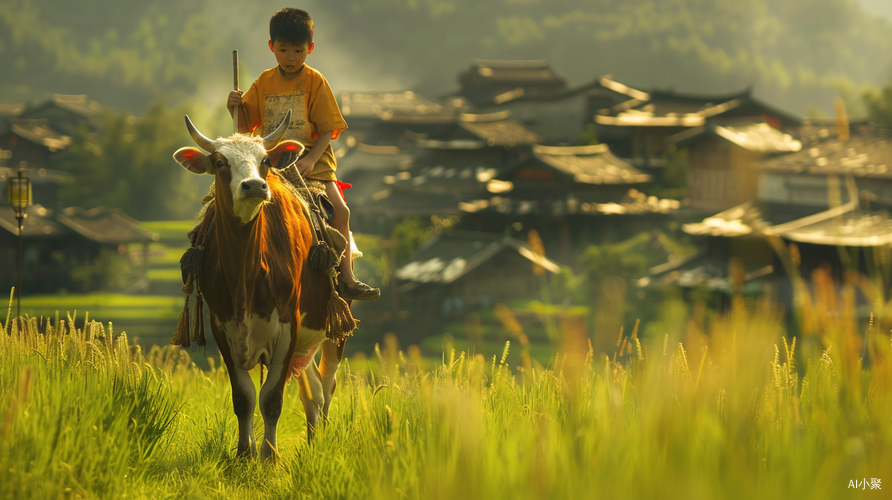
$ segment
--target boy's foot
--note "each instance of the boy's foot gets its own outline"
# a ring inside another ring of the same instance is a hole
[[[342,281],[338,281],[338,292],[341,297],[345,299],[358,300],[373,300],[380,297],[380,289],[372,287],[360,281],[356,281],[352,286]]]

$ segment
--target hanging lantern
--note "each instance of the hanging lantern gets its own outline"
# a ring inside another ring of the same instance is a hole
[[[8,178],[8,200],[10,205],[19,213],[32,204],[32,189],[29,177],[23,176],[24,168],[18,168],[18,176]]]

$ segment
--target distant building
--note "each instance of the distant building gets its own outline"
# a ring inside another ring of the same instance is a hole
[[[751,200],[704,219],[700,222],[682,226],[686,233],[704,238],[704,250],[697,255],[652,268],[648,276],[639,281],[640,286],[660,288],[672,285],[688,288],[703,287],[726,293],[739,289],[746,293],[761,293],[768,286],[775,291],[780,301],[792,309],[793,291],[788,270],[791,265],[807,280],[818,266],[829,266],[836,280],[842,280],[846,269],[854,265],[862,272],[869,273],[868,258],[853,259],[849,257],[892,245],[892,224],[887,211],[892,205],[892,143],[888,131],[863,126],[855,129],[848,140],[841,140],[834,129],[824,128],[802,138],[803,146],[800,151],[767,159],[760,168],[757,195]],[[737,263],[737,276],[733,276],[728,266],[732,260]],[[799,247],[795,255],[790,254],[788,247],[793,242]]]
[[[722,210],[753,199],[757,193],[760,170],[764,160],[773,156],[799,151],[802,147],[801,142],[765,123],[759,123],[742,126],[723,126],[711,124],[694,128],[667,138],[667,142],[677,148],[687,150],[688,172],[688,197],[692,208],[704,210]]]
[[[475,60],[466,71],[458,76],[460,87],[458,91],[448,94],[443,98],[448,102],[467,104],[474,107],[491,104],[500,97],[519,93],[530,96],[552,96],[564,93],[570,88],[566,78],[557,73],[546,60]]]
[[[750,88],[742,92],[720,95],[692,94],[661,90],[647,92],[641,96],[601,110],[594,117],[594,121],[605,134],[609,134],[613,139],[608,143],[619,155],[630,159],[635,165],[649,168],[658,165],[666,151],[669,137],[694,128],[703,127],[707,125],[742,126],[763,122],[786,133],[792,133],[802,124],[800,119],[760,101],[753,96]],[[625,137],[619,139],[620,131],[625,131]]]
[[[452,232],[435,236],[418,250],[412,261],[396,270],[394,274],[401,307],[415,308],[423,312],[445,316],[457,315],[461,316],[468,311],[536,293],[540,290],[541,281],[533,272],[533,264],[539,265],[547,272],[556,273],[560,270],[557,264],[532,252],[524,242],[507,236],[462,232]]]
[[[362,143],[372,145],[397,146],[405,149],[413,146],[415,140],[411,137],[428,135],[438,128],[456,122],[459,113],[466,111],[467,107],[442,105],[434,103],[411,91],[372,93],[346,92],[340,94],[340,109],[349,126],[346,136]]]
[[[75,267],[92,265],[103,249],[129,257],[135,265],[139,267],[145,264],[149,243],[155,240],[153,234],[142,230],[135,221],[119,210],[101,207],[87,210],[73,207],[58,211],[53,211],[36,204],[28,207],[23,224],[23,294],[56,292],[61,289],[73,290],[83,286],[72,278],[71,272]],[[17,272],[18,236],[18,223],[12,208],[4,204],[0,210],[0,287],[7,289],[15,284]],[[140,250],[132,255],[129,247],[134,244],[141,245]]]
[[[31,178],[35,200],[49,207],[57,208],[58,191],[69,175],[57,169],[58,158],[73,142],[73,138],[81,129],[87,133],[97,132],[102,126],[102,115],[107,109],[83,95],[67,95],[55,94],[46,100],[36,103],[13,101],[0,101],[0,150],[8,152],[6,164],[7,170],[0,169],[0,181],[13,174],[21,165],[28,169],[27,175]]]

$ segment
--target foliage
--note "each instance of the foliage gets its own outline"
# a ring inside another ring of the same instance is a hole
[[[172,126],[182,123],[182,116],[187,113],[185,108],[168,108],[163,101],[156,101],[142,118],[135,118],[127,112],[109,112],[105,117],[105,124],[101,131],[94,134],[82,127],[70,147],[60,156],[58,168],[71,173],[70,181],[60,191],[60,202],[65,206],[78,206],[88,208],[103,206],[122,208],[127,214],[138,219],[190,218],[199,210],[199,199],[210,179],[202,179],[178,166],[171,158],[173,152],[191,142],[184,126]]]
[[[34,93],[88,93],[111,105],[124,105],[140,109],[160,95],[165,94],[180,99],[195,92],[205,63],[220,51],[221,40],[215,33],[212,19],[206,14],[202,0],[154,0],[131,5],[110,1],[76,3],[47,0],[9,0],[0,5],[0,64],[5,69],[0,84],[6,97],[36,97]]]
[[[379,236],[353,233],[353,237],[357,246],[363,254],[361,258],[354,260],[354,274],[356,278],[374,287],[388,286],[391,273],[390,264],[390,251],[380,245],[381,238]]]
[[[748,306],[738,297],[727,312],[708,319],[700,308],[689,310],[681,303],[667,303],[661,327],[650,336],[622,335],[611,356],[589,350],[584,330],[563,328],[562,352],[548,368],[522,357],[517,368],[507,362],[513,343],[491,358],[446,347],[442,358],[424,360],[415,346],[403,352],[391,335],[370,359],[360,355],[342,363],[329,423],[308,447],[297,386],[287,385],[279,434],[279,463],[275,467],[252,460],[232,460],[237,432],[226,369],[213,362],[209,371],[197,370],[183,350],[156,348],[146,356],[94,323],[74,333],[58,320],[51,329],[31,319],[22,331],[17,321],[8,321],[0,341],[0,400],[9,402],[0,430],[0,496],[16,498],[79,497],[183,498],[586,498],[811,498],[819,500],[845,497],[851,478],[873,478],[892,468],[892,343],[888,333],[872,328],[861,334],[854,319],[854,294],[827,283],[813,297],[804,296],[801,312],[811,327],[805,337],[789,338],[774,306],[764,301]],[[263,433],[262,418],[256,414],[255,433]],[[527,349],[519,330],[521,353]]]
[[[448,216],[442,217],[434,215],[430,217],[429,222],[417,217],[406,217],[394,227],[391,238],[394,249],[394,263],[397,268],[406,263],[414,256],[417,249],[432,237],[455,226],[460,219],[456,216]]]
[[[665,154],[665,167],[662,173],[661,183],[666,188],[679,190],[680,197],[682,197],[685,190],[681,189],[687,187],[688,178],[689,152],[687,148],[679,150],[673,146],[669,148]]]
[[[446,81],[471,58],[516,59],[548,59],[560,71],[568,71],[573,79],[589,79],[598,72],[610,73],[621,80],[638,85],[658,84],[703,91],[719,88],[729,89],[755,85],[770,101],[781,102],[802,113],[810,102],[829,110],[838,84],[849,82],[876,82],[887,77],[892,40],[888,35],[888,23],[864,13],[855,3],[845,0],[790,0],[778,3],[767,0],[687,0],[670,2],[655,0],[563,0],[559,2],[540,0],[481,2],[464,1],[366,0],[353,2],[352,8],[338,20],[349,32],[363,33],[361,26],[374,18],[378,31],[371,49],[359,46],[358,51],[379,50],[398,54],[406,47],[443,47],[445,60],[439,57],[434,68],[418,60],[418,75],[426,81]],[[454,25],[467,27],[465,33],[455,32]]]
[[[609,276],[636,277],[645,271],[647,263],[644,255],[626,251],[620,246],[603,245],[605,246],[589,245],[579,257],[579,264],[586,281],[590,283],[598,283]]]
[[[113,292],[122,291],[133,283],[141,274],[127,255],[122,255],[105,247],[101,247],[99,256],[90,264],[72,268],[71,275],[72,280],[81,284],[83,291],[103,290]]]
[[[868,89],[864,91],[863,96],[864,101],[871,119],[877,125],[888,128],[892,128],[892,81],[884,87],[880,89]]]
[[[308,0],[303,6],[316,18],[318,48],[311,60],[337,88],[353,87],[360,81],[371,87],[413,85],[424,94],[435,95],[455,85],[455,75],[474,59],[546,59],[578,84],[607,73],[636,86],[660,85],[697,91],[736,90],[754,84],[762,97],[803,113],[810,103],[829,111],[838,84],[875,84],[888,77],[892,47],[888,22],[869,15],[850,0],[685,0],[500,0],[484,2],[469,0],[354,0],[346,4]],[[148,0],[132,7],[112,0],[99,0],[83,4],[41,0],[9,0],[0,5],[0,90],[5,96],[35,98],[54,92],[101,94],[105,103],[139,109],[163,94],[176,101],[208,91],[222,101],[221,85],[228,82],[228,47],[242,48],[244,65],[255,74],[273,64],[265,50],[267,18],[281,5],[266,1],[245,5],[233,1],[212,3],[205,0]],[[417,56],[438,52],[436,59]]]

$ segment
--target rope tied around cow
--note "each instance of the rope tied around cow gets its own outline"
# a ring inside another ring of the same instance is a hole
[[[180,261],[181,268],[184,284],[182,289],[185,296],[183,309],[170,344],[185,347],[190,347],[190,309],[189,302],[193,289],[197,289],[194,305],[194,320],[191,324],[192,340],[199,346],[206,346],[206,340],[203,317],[204,302],[200,288],[197,282],[197,277],[202,267],[204,259],[204,249],[213,231],[215,221],[213,217],[206,217],[197,225],[194,233],[189,235],[193,245],[186,251]],[[202,215],[207,211],[205,206]]]
[[[309,252],[307,263],[314,268],[327,272],[331,289],[325,325],[326,337],[342,345],[357,327],[357,321],[352,315],[349,305],[339,294],[337,290],[338,265],[349,242],[346,236],[327,225],[325,221],[333,216],[333,207],[325,195],[324,185],[317,181],[307,182],[296,168],[296,154],[284,168],[278,171],[308,202],[308,217],[312,225],[313,244]],[[334,241],[339,236],[343,241]],[[336,252],[335,248],[340,248],[341,252]],[[282,158],[280,162],[289,160]]]
[[[357,321],[353,318],[349,305],[337,292],[337,269],[349,241],[335,229],[325,222],[333,213],[333,207],[325,196],[325,189],[321,182],[315,181],[306,182],[296,169],[296,156],[288,158],[284,154],[279,163],[288,167],[270,170],[275,174],[285,179],[294,191],[306,201],[306,215],[312,226],[313,244],[309,251],[306,263],[315,269],[323,271],[329,279],[331,290],[325,324],[326,338],[341,344],[357,328]],[[184,254],[180,261],[184,284],[183,291],[185,296],[184,307],[170,344],[190,348],[190,325],[193,340],[199,347],[206,344],[203,316],[203,299],[197,279],[204,262],[205,247],[214,229],[213,211],[207,214],[214,202],[212,185],[211,191],[202,198],[203,207],[198,221],[188,234],[192,245]],[[194,288],[196,289],[194,321],[190,322],[190,298]]]

